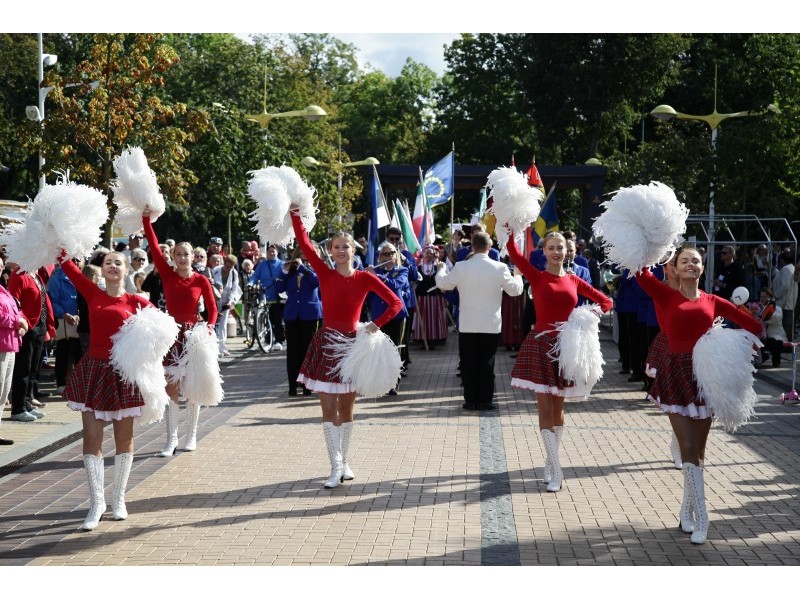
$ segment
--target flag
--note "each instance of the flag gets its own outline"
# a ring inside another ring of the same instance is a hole
[[[418,186],[414,212],[412,221],[415,234],[421,248],[429,244],[435,239],[433,217],[423,184],[422,177]]]
[[[366,255],[368,264],[373,264],[375,252],[379,241],[379,229],[388,225],[390,221],[386,207],[386,203],[375,166],[373,164],[373,179],[371,203],[371,211],[368,226],[368,231],[367,250]]]
[[[539,189],[544,195],[545,192],[543,182],[536,166],[533,159],[530,166],[526,173],[529,187],[535,187]]]
[[[423,180],[429,205],[431,207],[448,202],[453,195],[454,191],[454,153],[451,151],[442,159],[429,168],[425,173]]]
[[[395,200],[395,211],[394,215],[399,222],[398,227],[401,231],[403,240],[410,253],[415,254],[421,250],[416,238],[408,208],[402,204],[399,200]]]
[[[489,211],[493,204],[493,198],[491,195],[487,200],[485,209],[483,214],[481,218],[481,222],[483,223],[486,232],[489,236],[493,236],[495,231],[496,225],[496,218],[493,213]]]
[[[478,212],[477,211],[478,218],[482,218],[486,211],[487,207],[487,188],[483,187],[480,191],[480,202]]]
[[[531,236],[534,250],[540,239],[544,237],[549,231],[558,231],[559,227],[557,210],[554,193],[555,187],[554,183],[542,205],[538,218],[532,227]]]

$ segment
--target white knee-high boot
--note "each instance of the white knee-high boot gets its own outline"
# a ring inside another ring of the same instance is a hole
[[[354,475],[347,462],[347,456],[353,429],[353,422],[345,422],[339,427],[342,462],[342,480],[350,480],[354,479]]]
[[[128,514],[125,503],[125,492],[134,457],[133,453],[123,453],[115,455],[114,468],[114,484],[112,500],[112,518],[115,520],[123,520],[127,518]]]
[[[692,483],[690,479],[689,469],[683,469],[684,483],[683,498],[680,509],[679,518],[680,529],[685,533],[692,533],[695,527],[694,514],[694,497],[692,493]]]
[[[165,411],[165,417],[167,433],[167,440],[165,448],[159,454],[159,456],[166,457],[173,455],[178,445],[178,414],[179,408],[177,403],[170,400]]]
[[[84,453],[83,458],[84,464],[87,474],[88,484],[90,495],[90,510],[82,526],[82,530],[92,530],[97,527],[102,515],[106,509],[106,504],[104,494],[104,457]]]
[[[328,453],[331,465],[331,472],[324,484],[324,488],[334,488],[338,486],[342,479],[342,455],[341,448],[340,429],[331,422],[323,422],[323,426]]]
[[[691,542],[695,544],[702,544],[706,542],[709,523],[708,514],[706,508],[704,486],[704,469],[691,463],[684,463],[683,468],[688,473],[693,497],[696,518],[694,527],[691,538]]]
[[[549,457],[552,470],[552,477],[547,486],[547,491],[555,492],[561,489],[563,478],[563,474],[560,463],[558,451],[558,443],[555,431],[547,429],[542,429],[541,432],[545,445],[546,450]]]
[[[187,433],[183,450],[188,451],[194,451],[197,446],[197,433],[199,422],[200,406],[187,402],[186,408],[187,412]]]
[[[674,463],[676,469],[682,469],[682,458],[679,443],[677,437],[673,431],[670,448],[671,453]]]
[[[553,471],[551,458],[548,453],[545,463],[544,470],[544,475],[543,479],[545,483],[549,483],[552,479],[552,475]],[[557,445],[560,446],[560,443],[563,432],[563,426],[555,426],[552,430],[556,433]]]

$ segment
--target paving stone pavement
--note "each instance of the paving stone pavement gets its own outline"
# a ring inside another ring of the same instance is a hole
[[[779,404],[782,380],[757,380],[757,418],[734,435],[712,428],[706,459],[706,491],[711,525],[707,544],[695,547],[676,527],[683,475],[673,467],[669,452],[670,430],[667,418],[645,400],[640,383],[629,383],[618,371],[616,346],[603,331],[606,374],[588,399],[567,402],[561,457],[566,479],[562,491],[548,494],[541,479],[544,456],[532,393],[510,388],[511,352],[501,348],[496,365],[498,412],[465,413],[457,371],[457,338],[453,335],[445,348],[429,351],[413,348],[409,376],[402,380],[398,396],[358,399],[349,461],[357,478],[331,491],[321,488],[329,469],[316,397],[288,397],[284,353],[263,354],[238,348],[223,368],[226,396],[220,407],[202,409],[198,449],[165,459],[154,456],[166,439],[163,424],[136,428],[136,456],[127,491],[128,520],[119,522],[104,519],[93,533],[78,530],[89,506],[79,438],[79,420],[56,401],[48,404],[59,418],[52,428],[34,435],[32,425],[3,422],[3,434],[29,427],[14,456],[6,455],[0,486],[0,565],[800,565],[800,510],[799,495],[800,407]],[[21,467],[15,466],[36,443],[50,449],[60,436],[65,445]],[[110,502],[114,448],[108,428],[105,441],[107,498]],[[185,409],[181,409],[181,436],[185,428]]]

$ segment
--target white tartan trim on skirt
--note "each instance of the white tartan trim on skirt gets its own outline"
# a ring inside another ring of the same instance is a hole
[[[535,392],[555,395],[563,397],[568,399],[573,398],[581,398],[587,396],[585,389],[573,386],[563,389],[556,387],[549,386],[514,377],[511,380],[511,386],[517,388],[531,390]]]
[[[297,377],[297,381],[305,386],[305,388],[315,392],[319,392],[333,394],[342,394],[354,392],[356,391],[354,387],[347,384],[321,381],[309,378],[302,374]]]
[[[669,414],[676,414],[695,419],[707,419],[713,417],[706,405],[699,405],[695,403],[691,403],[687,406],[662,404],[659,398],[655,398],[648,393],[647,399],[658,407],[663,412]]]
[[[66,404],[70,409],[83,412],[93,412],[96,419],[107,422],[118,421],[128,417],[140,417],[142,406],[112,411],[98,411],[88,407],[83,403],[79,403],[70,401]]]

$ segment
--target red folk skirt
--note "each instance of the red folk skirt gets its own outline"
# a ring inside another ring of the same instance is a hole
[[[511,386],[523,389],[530,389],[536,392],[556,395],[566,398],[579,398],[587,395],[585,388],[576,385],[571,381],[565,379],[560,375],[558,360],[549,356],[557,340],[557,332],[537,332],[532,330],[526,337],[521,346],[514,366],[511,373]]]
[[[86,412],[94,412],[97,419],[105,421],[119,420],[126,417],[141,415],[141,408],[145,403],[136,384],[126,384],[112,366],[110,360],[101,359],[85,354],[78,363],[68,379],[63,396],[69,408]]]
[[[645,364],[645,374],[651,378],[655,378],[658,370],[663,361],[663,356],[668,350],[668,344],[666,334],[662,331],[659,332],[650,344]]]
[[[355,392],[354,388],[348,384],[342,383],[340,378],[333,371],[338,362],[331,352],[331,341],[325,332],[334,332],[334,330],[323,326],[317,330],[312,339],[298,376],[297,381],[312,391],[335,394]],[[349,337],[355,338],[356,332],[346,333],[336,332]]]
[[[521,294],[513,297],[503,291],[501,309],[502,323],[500,344],[507,346],[520,347],[524,340],[527,332],[523,331],[524,310],[525,296]]]
[[[417,304],[418,308],[414,315],[413,328],[413,339],[418,340],[439,341],[448,339],[448,333],[446,307],[444,296],[437,294],[433,295],[417,295]]]
[[[691,353],[673,353],[667,350],[662,356],[654,381],[650,387],[648,394],[648,399],[655,404],[665,413],[678,414],[696,419],[706,419],[712,416],[710,411],[698,394],[697,384],[694,378]]]

